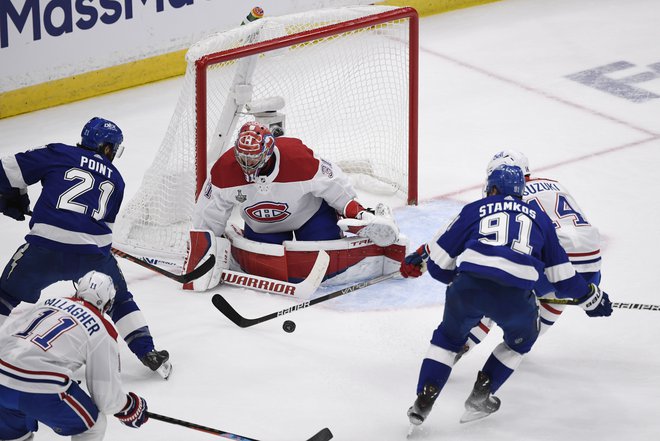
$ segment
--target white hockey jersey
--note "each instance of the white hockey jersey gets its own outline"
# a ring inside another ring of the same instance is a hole
[[[198,229],[212,230],[217,237],[223,234],[228,220],[235,205],[239,207],[241,217],[252,230],[258,233],[276,233],[296,230],[306,223],[319,209],[323,200],[340,213],[351,200],[355,198],[356,194],[348,178],[339,167],[326,160],[318,158],[299,139],[280,137],[274,150],[275,163],[273,171],[267,176],[258,176],[256,182],[250,183],[246,182],[243,172],[235,159],[233,150],[226,151],[212,167],[211,173],[197,202],[193,216],[193,226]]]
[[[118,413],[126,405],[126,394],[121,386],[117,333],[112,324],[93,306],[79,299],[65,298],[49,298],[33,306],[27,314],[11,314],[2,329],[0,337],[0,384],[16,390],[32,393],[62,393],[68,389],[74,372],[85,365],[86,384],[89,394],[100,411],[105,414]]]
[[[548,215],[554,224],[560,243],[568,255],[571,262],[576,271],[582,273],[600,271],[601,265],[600,240],[599,230],[589,223],[584,213],[575,200],[564,186],[556,181],[543,178],[532,178],[527,181],[523,195],[523,200],[538,207]]]

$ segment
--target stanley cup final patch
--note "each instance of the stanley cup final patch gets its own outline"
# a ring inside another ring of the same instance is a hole
[[[237,190],[237,195],[236,193],[235,199],[240,203],[242,203],[246,201],[247,197],[246,195],[242,194],[241,189]]]

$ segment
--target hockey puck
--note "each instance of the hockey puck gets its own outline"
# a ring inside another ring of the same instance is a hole
[[[283,330],[288,333],[292,333],[296,329],[296,325],[293,321],[289,320],[285,320],[283,324]]]

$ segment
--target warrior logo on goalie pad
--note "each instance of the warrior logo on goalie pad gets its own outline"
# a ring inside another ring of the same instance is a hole
[[[272,202],[260,202],[245,209],[245,213],[252,219],[258,222],[269,223],[274,223],[282,221],[289,217],[291,213],[287,211],[289,204]]]

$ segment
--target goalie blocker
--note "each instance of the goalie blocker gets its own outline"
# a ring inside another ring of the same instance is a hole
[[[221,282],[223,270],[228,269],[230,262],[230,251],[235,263],[246,273],[272,279],[296,283],[307,278],[316,261],[319,250],[325,250],[330,257],[323,284],[330,285],[352,283],[397,271],[405,256],[408,239],[404,236],[400,236],[395,243],[384,247],[376,245],[372,240],[358,236],[326,241],[286,241],[281,245],[257,242],[244,238],[241,229],[230,224],[225,232],[228,239],[214,237],[210,231],[191,230],[191,247],[185,271],[192,270],[207,259],[215,250],[217,259],[215,268],[206,275],[183,286],[188,290],[203,291],[214,287]]]

